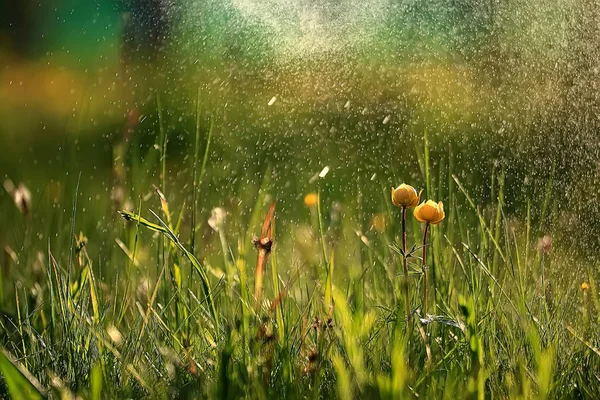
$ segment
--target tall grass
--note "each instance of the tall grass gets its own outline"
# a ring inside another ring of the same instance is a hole
[[[408,214],[408,301],[414,309],[422,306],[423,285],[428,284],[431,302],[427,313],[407,320],[401,257],[391,249],[401,247],[400,213],[385,198],[377,211],[388,219],[382,229],[368,222],[372,208],[365,205],[361,187],[344,199],[343,212],[330,200],[326,176],[316,182],[317,203],[303,221],[281,221],[275,213],[270,219],[272,246],[261,262],[252,243],[280,190],[271,183],[273,169],[267,164],[261,177],[238,189],[239,202],[255,199],[248,213],[238,212],[235,203],[207,204],[202,200],[208,189],[210,146],[224,127],[202,120],[198,97],[195,139],[191,151],[191,203],[168,183],[167,133],[158,96],[159,132],[156,150],[151,149],[143,161],[133,161],[129,192],[139,200],[135,210],[119,210],[123,219],[109,220],[119,244],[110,255],[92,254],[84,234],[77,236],[78,219],[84,213],[73,203],[69,253],[56,255],[49,237],[43,249],[19,248],[19,272],[3,276],[0,369],[0,395],[13,398],[81,397],[90,398],[358,398],[599,398],[597,369],[600,356],[597,327],[600,315],[593,271],[569,282],[561,281],[560,271],[570,260],[557,248],[537,244],[538,238],[559,214],[550,212],[554,186],[551,179],[545,188],[542,207],[529,208],[523,221],[506,213],[505,170],[491,170],[492,202],[482,205],[454,169],[453,153],[433,164],[427,136],[416,150],[423,177],[408,183],[425,188],[427,197],[445,201],[448,218],[434,227],[427,243],[432,279],[426,283],[418,264],[422,227]],[[208,227],[209,208],[219,204],[227,211],[225,219]],[[159,188],[153,191],[150,171],[159,169]],[[258,263],[263,263],[258,284],[252,279]],[[2,267],[14,271],[17,265],[8,258]],[[384,188],[401,182],[376,182]],[[591,287],[583,291],[581,282],[588,281]]]

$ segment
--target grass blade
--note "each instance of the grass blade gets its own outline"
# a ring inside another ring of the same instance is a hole
[[[40,383],[27,369],[14,359],[14,357],[3,348],[0,348],[0,370],[8,388],[11,398],[15,400],[31,400],[42,399],[46,397],[41,393],[45,392]]]

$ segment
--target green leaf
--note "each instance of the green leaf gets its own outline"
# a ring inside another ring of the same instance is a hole
[[[15,400],[29,400],[42,399],[46,397],[42,393],[43,391],[39,382],[33,375],[18,362],[4,349],[0,347],[0,371],[6,383],[11,398]]]
[[[154,231],[163,233],[168,234],[168,230],[163,227],[153,223],[138,215],[128,211],[119,211],[119,213],[123,219],[134,222],[138,222],[142,225]]]
[[[90,382],[90,388],[91,394],[90,398],[93,400],[100,400],[101,398],[103,380],[102,375],[102,371],[101,364],[97,363],[92,369],[91,373]]]

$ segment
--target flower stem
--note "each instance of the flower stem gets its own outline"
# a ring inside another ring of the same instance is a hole
[[[424,236],[423,241],[422,267],[423,271],[423,312],[422,314],[424,318],[427,318],[428,301],[427,276],[427,266],[426,251],[427,237],[430,223],[428,221],[425,226]],[[423,322],[422,321],[418,324],[419,332],[422,338],[426,349],[427,359],[427,368],[429,371],[432,366],[432,358],[431,349],[428,338],[423,326]]]
[[[423,273],[423,316],[427,319],[428,304],[427,297],[428,299],[427,293],[428,295],[427,288],[427,266],[426,251],[427,237],[430,223],[426,223],[423,241],[422,265]]]
[[[406,207],[402,207],[402,239],[403,259],[404,285],[405,302],[407,321],[410,326],[412,318],[411,317],[411,312],[409,292],[409,288],[408,279],[409,281],[408,272],[406,248]]]

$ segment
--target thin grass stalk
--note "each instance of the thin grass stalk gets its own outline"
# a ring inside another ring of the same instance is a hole
[[[214,119],[211,115],[206,145],[200,170],[198,180],[198,185],[200,186],[202,182],[205,172],[211,144],[214,126]]]
[[[160,159],[161,165],[161,172],[160,177],[162,193],[166,193],[166,162],[168,138],[164,123],[164,118],[161,99],[159,94],[157,92],[156,96],[158,116],[159,127],[161,142],[161,155]],[[168,252],[166,248],[167,247],[167,243],[162,236],[159,239],[160,245],[158,248],[157,260],[161,260],[164,265],[167,261],[167,257],[164,255]],[[168,299],[167,287],[163,285],[163,297]],[[157,261],[156,268],[157,277],[160,273],[160,265]]]
[[[321,189],[319,184],[317,192],[317,210],[318,224],[320,237],[321,247],[323,260],[325,267],[328,263],[326,245],[324,234],[322,218],[321,199]]]
[[[161,188],[163,193],[166,193],[166,152],[168,140],[167,135],[164,124],[164,120],[162,107],[162,103],[159,95],[157,92],[156,96],[159,127],[160,138],[159,139],[161,143]]]
[[[430,224],[426,222],[423,240],[422,250],[422,257],[423,279],[423,316],[426,317],[428,310],[428,303],[427,299],[428,295],[427,282],[427,257],[426,259],[427,253],[427,238]]]
[[[191,235],[190,240],[190,252],[195,255],[196,224],[196,214],[198,206],[198,198],[197,193],[199,185],[197,177],[197,167],[199,156],[200,119],[200,102],[201,90],[199,86],[197,92],[196,117],[196,122],[195,137],[194,152],[192,170],[193,170],[192,195]],[[190,266],[190,272],[188,275],[188,304],[191,304],[191,294],[190,290],[192,286],[192,276],[193,274]],[[190,337],[191,331],[190,332],[191,325],[186,317],[186,333],[188,338]]]
[[[199,156],[200,121],[200,88],[198,88],[197,96],[196,115],[195,141],[194,146],[194,151],[192,167],[193,182],[192,183],[192,207],[191,224],[190,251],[193,255],[195,251],[196,218],[196,214],[198,203],[197,191],[199,184],[197,177],[197,167]],[[189,276],[190,279],[188,283],[191,285],[191,273]]]
[[[136,220],[136,227],[134,239],[132,256],[129,261],[128,266],[126,270],[126,284],[125,291],[122,302],[123,306],[119,313],[118,320],[119,325],[125,314],[126,306],[129,300],[128,298],[129,296],[131,281],[131,271],[135,265],[135,261],[138,248],[139,230],[140,224],[140,220]],[[142,197],[140,196],[138,204],[138,215],[141,215],[142,209]],[[118,302],[115,302],[113,309],[113,317],[116,313],[116,307]]]
[[[406,238],[406,207],[402,207],[402,238],[403,260],[404,286],[405,304],[407,320],[408,324],[410,325],[412,321],[411,314],[410,300],[409,289],[409,282],[408,269],[407,258],[406,251],[407,253]]]
[[[281,291],[279,287],[279,277],[277,269],[277,259],[275,249],[272,249],[271,254],[271,267],[273,286],[274,296],[276,300],[272,303],[272,307],[279,299],[279,304],[276,308],[276,318],[278,326],[278,337],[280,344],[283,344],[285,340],[285,334],[283,308],[283,298],[282,294],[285,294],[285,288]],[[273,223],[272,232],[273,237],[275,237],[275,231],[276,227]]]
[[[81,176],[81,172],[80,170],[78,177],[75,193],[73,209],[71,221],[71,235],[70,244],[69,259],[67,280],[66,295],[67,299],[69,299],[71,294],[71,280],[73,251],[74,251],[75,226],[75,222],[77,206],[77,201],[78,197],[79,187]]]
[[[25,341],[23,330],[23,324],[21,314],[21,310],[18,291],[18,285],[15,281],[15,288],[16,308],[18,320],[18,326],[19,334],[21,341],[22,348],[23,354],[23,359],[25,368],[28,368],[28,362],[27,364],[28,359],[27,348]]]
[[[505,173],[503,169],[500,175],[497,179],[499,185],[498,190],[497,197],[492,197],[492,199],[496,199],[497,203],[496,216],[494,226],[494,239],[496,243],[500,243],[500,239],[502,216],[502,212],[504,204],[504,189]],[[492,271],[496,274],[498,273],[498,269],[499,257],[498,252],[494,252],[492,264]],[[510,246],[507,246],[507,251],[510,251]]]
[[[529,249],[531,230],[531,201],[528,197],[527,204],[527,218],[526,227],[525,250],[525,257],[524,255],[525,260],[525,264],[526,273],[529,272]]]
[[[56,302],[55,298],[53,281],[52,277],[51,268],[52,263],[51,259],[50,250],[50,238],[48,238],[48,267],[46,270],[49,289],[50,295],[50,312],[51,318],[50,333],[50,337],[54,337],[54,333],[56,321]]]
[[[420,321],[417,325],[420,334],[425,346],[427,359],[427,370],[430,371],[432,366],[432,356],[431,349],[427,335],[425,331],[421,322]]]

